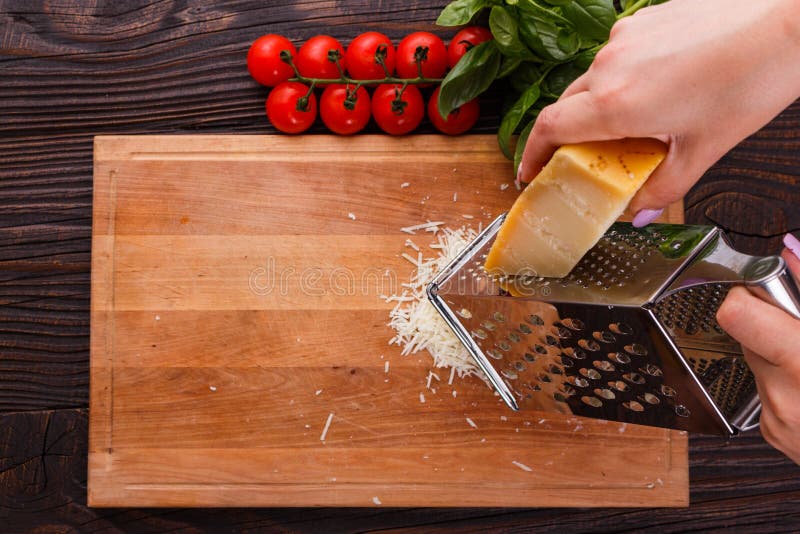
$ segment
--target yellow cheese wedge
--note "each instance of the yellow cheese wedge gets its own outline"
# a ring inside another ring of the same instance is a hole
[[[490,273],[510,275],[529,274],[546,277],[565,277],[588,250],[597,242],[616,219],[623,213],[629,202],[666,155],[666,145],[654,139],[624,139],[617,140],[566,145],[558,149],[545,167],[517,198],[499,232],[485,262],[485,268]]]

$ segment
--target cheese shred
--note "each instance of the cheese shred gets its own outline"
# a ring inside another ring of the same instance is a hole
[[[476,230],[469,227],[454,229],[443,227],[441,222],[430,222],[402,228],[404,232],[409,233],[419,230],[437,229],[436,240],[425,253],[434,256],[426,258],[421,249],[415,257],[403,251],[400,256],[415,267],[407,283],[400,284],[401,294],[384,297],[385,301],[397,303],[389,315],[390,320],[388,324],[396,333],[388,343],[402,347],[401,354],[405,356],[425,350],[432,356],[434,368],[451,368],[450,385],[455,374],[460,378],[473,375],[485,380],[484,376],[461,343],[426,297],[425,291],[428,284],[440,270],[446,266],[476,237],[481,229]],[[430,379],[435,378],[438,382],[439,376],[428,376],[427,386],[430,390]]]

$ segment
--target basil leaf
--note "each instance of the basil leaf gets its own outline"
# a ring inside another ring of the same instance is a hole
[[[527,90],[532,85],[539,83],[541,76],[541,72],[535,64],[528,62],[524,62],[517,68],[509,78],[510,83],[515,92],[520,94]]]
[[[554,95],[561,95],[568,86],[576,79],[586,71],[573,62],[566,64],[560,65],[551,70],[543,83],[545,90]]]
[[[558,32],[556,41],[557,45],[561,51],[569,56],[573,56],[580,48],[581,42],[580,38],[577,33],[562,29]]]
[[[514,163],[514,174],[518,171],[527,141],[530,135],[530,133],[535,123],[536,116],[528,122],[521,132],[517,140],[513,159]]]
[[[436,24],[440,26],[457,26],[466,24],[470,22],[474,15],[484,8],[498,2],[491,0],[454,0],[447,5],[442,11],[437,19]]]
[[[546,17],[531,13],[520,11],[519,14],[520,19],[519,32],[524,43],[526,44],[539,56],[552,61],[563,61],[569,59],[574,53],[565,52],[558,44],[558,37],[561,29],[555,21]]]
[[[500,67],[501,55],[496,46],[494,40],[490,40],[471,48],[448,74],[442,82],[438,102],[439,112],[444,119],[450,112],[475,98],[486,90],[495,79]]]
[[[607,40],[612,26],[617,21],[613,0],[575,0],[563,6],[563,14],[565,18],[569,19],[577,32],[586,37],[600,41]]]
[[[540,95],[540,89],[538,85],[531,85],[518,99],[507,112],[503,118],[497,134],[499,146],[502,151],[507,158],[512,159],[513,154],[509,145],[510,139],[527,112],[536,102]]]
[[[496,76],[496,79],[500,79],[508,76],[516,70],[522,62],[522,59],[520,58],[503,57],[503,59],[499,70]]]
[[[504,56],[525,58],[529,58],[533,57],[531,52],[520,40],[518,34],[518,23],[509,10],[502,6],[494,6],[491,10],[489,20],[489,26],[496,43],[497,47]]]
[[[570,3],[573,0],[544,0],[546,3],[552,6],[563,6]]]

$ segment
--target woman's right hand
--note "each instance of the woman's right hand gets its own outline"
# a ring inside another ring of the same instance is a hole
[[[743,139],[762,127],[800,96],[800,0],[672,0],[667,3],[643,9],[631,17],[621,19],[613,26],[609,42],[597,55],[589,70],[569,86],[558,101],[541,112],[529,137],[518,173],[518,179],[527,183],[535,177],[557,147],[563,144],[630,137],[655,137],[669,144],[669,154],[631,203],[630,210],[658,210],[681,198],[709,167]],[[656,215],[646,211],[637,222],[650,222]]]

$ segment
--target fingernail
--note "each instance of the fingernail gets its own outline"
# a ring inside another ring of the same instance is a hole
[[[633,226],[639,228],[643,227],[651,223],[659,217],[660,217],[663,212],[663,209],[646,209],[641,210],[637,212],[632,222]]]
[[[795,236],[788,232],[784,237],[783,242],[787,249],[790,251],[800,260],[800,241]]]

